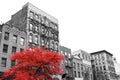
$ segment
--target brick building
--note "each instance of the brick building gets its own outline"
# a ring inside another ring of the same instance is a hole
[[[28,3],[24,5],[21,10],[20,10],[11,16],[11,19],[9,21],[2,25],[0,25],[0,71],[1,73],[5,70],[9,68],[14,66],[15,62],[16,61],[11,62],[9,58],[14,52],[22,50],[27,46],[29,46],[31,48],[35,46],[40,46],[44,47],[50,51],[59,52],[59,35],[58,24],[58,20],[52,16],[41,10],[30,3]]]
[[[65,80],[74,80],[73,73],[73,64],[72,60],[71,49],[68,48],[63,46],[60,46],[59,50],[60,49],[59,53],[60,52],[65,58],[65,59],[61,64],[62,69],[63,69],[65,74],[65,78],[62,79]]]
[[[91,53],[91,59],[93,60],[91,60],[93,72],[94,80],[116,80],[115,69],[113,59],[113,55],[105,50],[100,51]]]
[[[33,5],[29,3],[28,3],[24,5],[21,10],[20,10],[13,15],[12,14],[11,20],[10,20],[5,24],[9,24],[11,27],[15,27],[17,28],[21,31],[27,32],[26,33],[26,45],[31,46],[29,47],[38,46],[43,46],[47,48],[51,51],[58,52],[59,40],[59,35],[58,24],[58,20],[50,15],[41,10]]]

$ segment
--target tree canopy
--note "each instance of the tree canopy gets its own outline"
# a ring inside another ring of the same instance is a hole
[[[42,48],[34,47],[36,48],[31,49],[29,48],[25,50],[24,50],[21,52],[17,52],[13,55],[11,57],[11,61],[16,61],[16,63],[14,67],[9,69],[6,71],[5,72],[3,76],[3,79],[1,80],[55,80],[52,78],[52,74],[53,75],[63,74],[64,73],[61,68],[60,66],[60,62],[65,59],[64,58],[64,57],[58,53],[52,52],[49,51]]]

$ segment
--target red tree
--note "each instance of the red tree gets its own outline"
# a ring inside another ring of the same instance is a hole
[[[60,69],[60,64],[61,60],[65,59],[64,58],[63,56],[57,53],[51,52],[47,50],[40,48],[34,48],[32,49],[27,49],[21,52],[16,52],[11,58],[11,60],[16,60],[17,63],[16,64],[13,68],[11,68],[5,72],[2,80],[55,80],[52,77],[52,75],[63,74],[63,72],[61,68]]]

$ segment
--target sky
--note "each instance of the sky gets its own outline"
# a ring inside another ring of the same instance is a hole
[[[71,48],[72,52],[81,49],[89,53],[98,51],[102,50],[106,50],[114,55],[115,56],[119,64],[120,62],[120,0],[1,0],[0,3],[0,23],[3,23],[11,19],[11,15],[12,15],[21,9],[23,5],[29,2],[31,3],[42,10],[58,19],[59,23],[59,31],[60,45],[70,48]]]

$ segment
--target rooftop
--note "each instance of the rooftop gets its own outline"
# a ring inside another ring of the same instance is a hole
[[[106,53],[112,56],[114,55],[109,52],[105,50],[100,50],[102,51],[98,51],[96,52],[90,53],[91,55],[103,53]]]
[[[23,7],[23,8],[27,6],[29,9],[37,13],[38,14],[40,14],[44,16],[48,16],[46,17],[48,18],[57,24],[58,22],[58,20],[54,17],[40,9],[32,4],[28,2],[29,3],[26,3]]]

